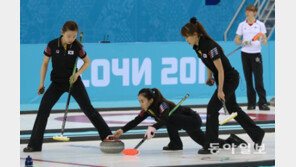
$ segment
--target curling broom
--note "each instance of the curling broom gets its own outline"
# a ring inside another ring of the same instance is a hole
[[[57,136],[53,136],[53,140],[60,141],[68,141],[71,139],[66,136],[63,136],[64,131],[65,127],[65,123],[66,123],[67,116],[70,100],[71,94],[71,90],[73,85],[74,77],[76,70],[77,66],[78,56],[75,61],[75,62],[72,74],[72,78],[70,82],[69,92],[67,100],[66,107],[65,111],[62,125],[61,134]],[[80,43],[81,43],[83,35],[83,32],[81,32],[80,35]]]

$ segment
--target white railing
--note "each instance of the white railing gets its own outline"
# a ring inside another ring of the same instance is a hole
[[[265,23],[267,19],[268,19],[270,15],[273,10],[274,6],[275,8],[275,4],[274,2],[271,8],[271,10],[269,10],[268,14],[267,12],[267,17],[265,18],[264,23]]]
[[[269,39],[273,33],[273,32],[275,28],[275,24],[274,24],[269,34],[268,35],[267,39],[269,40]]]
[[[227,34],[232,25],[236,18],[241,9],[244,4],[246,0],[242,0],[242,1],[239,7],[231,21],[226,30],[224,33],[224,41],[227,41]]]
[[[260,0],[256,0],[254,4],[256,6],[258,3],[258,11],[255,17],[257,18],[258,16],[260,21],[261,18],[260,17],[261,10],[266,1],[267,0],[263,0],[261,4],[260,5]]]

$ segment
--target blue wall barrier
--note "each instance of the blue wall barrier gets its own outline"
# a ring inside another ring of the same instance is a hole
[[[66,20],[75,20],[78,24],[80,28],[84,33],[84,42],[89,43],[96,43],[103,40],[105,35],[109,35],[110,42],[144,42],[183,41],[179,31],[183,25],[187,23],[192,16],[196,16],[198,20],[202,23],[212,38],[218,41],[222,41],[224,33],[232,18],[241,3],[241,0],[223,0],[217,5],[206,6],[203,0],[117,0],[44,0],[40,1],[28,0],[20,0],[20,38],[21,44],[38,44],[46,43],[57,36]],[[234,38],[238,24],[245,19],[245,8],[247,5],[254,4],[255,0],[248,0],[243,7],[228,34],[228,39],[231,40]]]
[[[187,100],[188,104],[207,104],[207,99],[210,98],[215,88],[204,85],[206,78],[206,70],[203,64],[197,57],[193,49],[185,42],[150,42],[148,43],[115,43],[107,44],[85,43],[84,47],[91,60],[91,64],[87,70],[82,74],[82,78],[93,105],[98,108],[139,106],[137,99],[137,94],[140,89],[146,87],[152,88],[157,87],[169,100],[176,100],[181,99],[187,92],[191,95],[189,99],[197,99],[192,101]],[[42,96],[37,96],[37,91],[40,81],[40,70],[43,58],[43,54],[46,44],[21,44],[20,49],[21,53],[20,58],[21,65],[20,70],[20,94],[21,110],[37,110]],[[274,96],[275,92],[275,50],[274,41],[269,41],[267,46],[263,46],[262,50],[264,73],[264,82],[266,90],[268,96]],[[238,97],[246,97],[246,88],[242,68],[240,53],[239,51],[229,57],[232,64],[240,73],[241,78],[239,87],[236,92]],[[219,42],[224,49],[226,54],[239,47],[232,42]],[[65,105],[67,93],[65,93],[54,109],[63,109]],[[51,62],[46,77],[45,86],[48,88],[50,81]],[[79,108],[73,98],[72,100],[72,108]],[[80,66],[83,60],[80,60],[77,65]]]

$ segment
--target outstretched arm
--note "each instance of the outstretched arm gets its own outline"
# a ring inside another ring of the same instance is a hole
[[[144,120],[148,117],[148,114],[144,113],[146,111],[141,111],[141,113],[139,115],[129,122],[124,126],[120,129],[119,129],[110,136],[112,136],[118,138],[124,133],[131,129],[133,129],[135,127]]]

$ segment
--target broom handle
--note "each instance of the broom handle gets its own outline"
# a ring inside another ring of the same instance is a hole
[[[143,144],[141,143],[145,143],[144,142],[147,138],[147,136],[145,136],[135,147],[134,149],[136,149],[141,145]]]
[[[144,136],[142,140],[136,145],[134,149],[136,149],[141,145],[142,145],[147,138],[147,136]],[[153,133],[155,132],[151,132],[151,135],[155,134]]]
[[[230,114],[229,113],[226,107],[226,105],[224,101],[222,101],[223,107],[225,114],[226,115]]]
[[[186,94],[184,98],[169,112],[169,116],[183,103],[189,96],[189,94]]]

